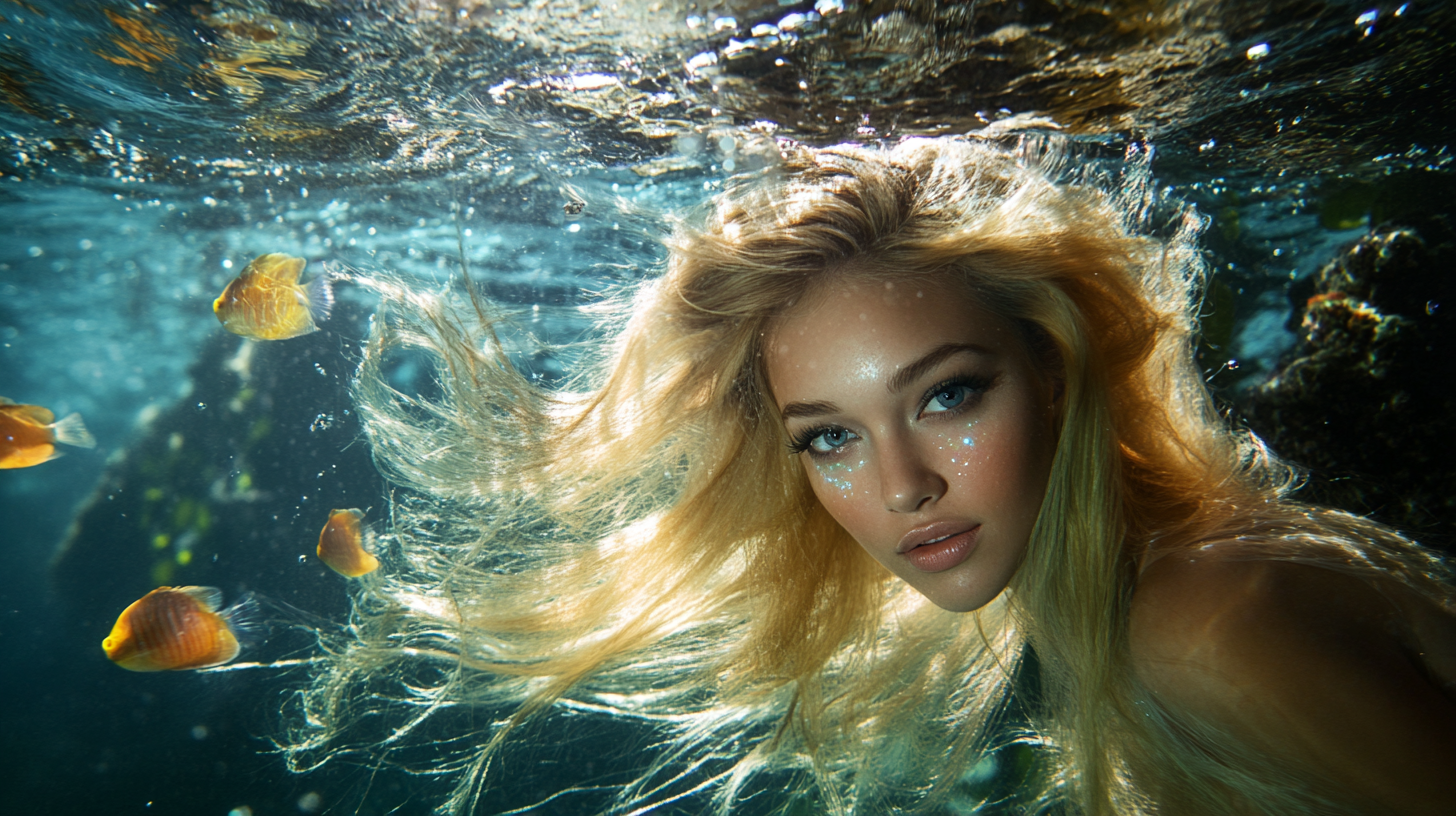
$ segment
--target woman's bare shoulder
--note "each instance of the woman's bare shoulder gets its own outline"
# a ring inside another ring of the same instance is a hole
[[[1456,764],[1456,703],[1441,690],[1411,651],[1403,609],[1371,583],[1333,570],[1291,562],[1249,559],[1246,553],[1224,554],[1214,548],[1163,557],[1143,571],[1133,597],[1130,623],[1131,653],[1136,677],[1167,710],[1214,724],[1251,747],[1308,769],[1315,777],[1339,781],[1376,813],[1456,813],[1456,798],[1445,778]]]
[[[1142,572],[1133,597],[1130,622],[1131,650],[1137,676],[1155,693],[1192,703],[1214,703],[1201,698],[1211,694],[1241,695],[1246,691],[1268,691],[1249,685],[1283,681],[1282,669],[1312,650],[1341,649],[1353,639],[1372,640],[1393,626],[1397,609],[1368,584],[1332,571],[1295,563],[1233,556],[1211,549],[1166,555]],[[1272,673],[1268,678],[1253,677],[1250,673]]]

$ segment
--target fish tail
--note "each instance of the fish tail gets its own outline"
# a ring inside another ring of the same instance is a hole
[[[331,276],[326,273],[317,275],[304,287],[304,291],[310,316],[315,324],[324,322],[329,316],[334,304],[334,299]]]
[[[270,621],[266,618],[261,598],[257,593],[249,591],[243,594],[231,604],[217,613],[226,624],[242,647],[253,647],[266,640],[270,630]]]
[[[79,413],[73,413],[51,425],[57,442],[68,445],[85,448],[94,448],[97,443],[95,439],[86,428]]]

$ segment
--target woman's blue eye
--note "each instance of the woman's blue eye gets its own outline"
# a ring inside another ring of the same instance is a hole
[[[970,389],[967,385],[954,384],[937,388],[933,393],[924,410],[928,413],[948,411],[960,406],[970,394]]]
[[[831,453],[846,444],[854,438],[854,433],[842,428],[826,429],[820,433],[811,440],[809,447],[814,451],[820,453]]]

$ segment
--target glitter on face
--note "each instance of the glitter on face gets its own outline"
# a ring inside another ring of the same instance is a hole
[[[849,477],[863,467],[866,462],[862,460],[852,464],[843,462],[815,463],[815,468],[824,483],[836,489],[845,497],[852,495],[855,489],[852,481]]]
[[[939,447],[942,451],[948,449],[954,450],[958,448],[965,449],[975,447],[975,439],[971,432],[978,421],[973,420],[966,425],[964,429],[958,429],[947,432],[942,437],[943,444]],[[953,457],[950,461],[953,464],[966,464]]]

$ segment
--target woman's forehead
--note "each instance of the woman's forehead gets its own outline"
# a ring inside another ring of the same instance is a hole
[[[848,268],[819,278],[810,283],[798,298],[784,307],[768,324],[766,334],[803,333],[819,327],[819,323],[836,324],[854,317],[862,323],[870,322],[873,317],[906,317],[907,329],[929,316],[948,312],[983,321],[990,320],[998,325],[1005,323],[973,289],[968,283],[949,273],[892,274],[877,269]],[[884,328],[901,327],[900,322],[890,319]]]
[[[1012,324],[982,305],[967,286],[930,279],[891,281],[857,278],[819,282],[773,324],[765,336],[765,364],[770,386],[778,403],[813,396],[808,393],[851,379],[889,382],[898,370],[945,346],[981,348],[992,354],[1010,353],[1020,348]]]

